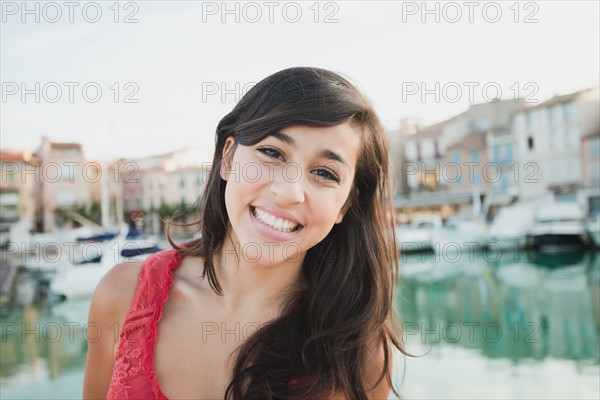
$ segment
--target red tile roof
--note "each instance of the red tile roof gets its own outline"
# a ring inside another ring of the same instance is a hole
[[[9,162],[15,163],[19,163],[24,162],[32,165],[38,162],[39,160],[33,156],[27,155],[22,152],[15,152],[0,150],[0,162],[10,163]]]

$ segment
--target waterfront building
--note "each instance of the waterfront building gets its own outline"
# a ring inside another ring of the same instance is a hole
[[[599,131],[599,87],[591,88],[560,96],[556,96],[537,105],[521,108],[512,117],[512,129],[517,149],[521,173],[517,182],[522,199],[538,199],[546,197],[551,192],[556,200],[576,200],[583,183],[583,170],[581,162],[581,138]]]
[[[19,220],[24,219],[34,222],[36,217],[36,198],[38,194],[39,186],[35,179],[25,179],[27,171],[35,174],[36,166],[40,161],[31,154],[32,153],[19,151],[0,151],[0,243],[4,243],[7,238],[7,233],[11,225]]]

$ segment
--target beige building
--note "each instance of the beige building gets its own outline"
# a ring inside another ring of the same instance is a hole
[[[196,148],[186,148],[179,151],[137,159],[123,160],[118,161],[121,167],[122,198],[123,210],[127,222],[133,224],[137,222],[138,226],[153,234],[161,234],[164,227],[159,218],[159,211],[172,210],[183,204],[188,207],[196,203],[201,195],[209,174],[211,163],[211,156],[206,149]],[[166,218],[170,215],[161,215]]]
[[[443,162],[443,152],[441,148],[440,141],[444,130],[445,122],[441,122],[427,127],[418,129],[414,134],[410,135],[406,138],[405,151],[405,160],[404,169],[406,176],[408,186],[412,192],[433,191],[441,190],[441,170]]]
[[[486,140],[486,132],[474,132],[451,145],[447,148],[443,166],[441,169],[441,176],[447,187],[449,192],[459,193],[457,192],[472,193],[475,189],[486,193],[491,187],[491,183],[497,181],[499,173],[493,164],[489,163]]]
[[[40,188],[38,198],[38,229],[47,233],[58,227],[68,226],[72,223],[64,216],[79,206],[91,204],[93,200],[94,189],[98,184],[98,163],[86,162],[80,143],[68,143],[52,142],[44,138],[41,145],[36,154],[40,161],[38,164]]]
[[[503,184],[496,182],[497,176],[506,179],[506,173],[499,172],[498,168],[507,168],[505,160],[498,165],[489,161],[497,149],[489,146],[504,146],[506,139],[499,130],[510,126],[510,117],[514,111],[522,108],[522,101],[507,100],[471,105],[467,110],[446,120],[417,130],[405,140],[406,179],[410,190],[408,195],[396,199],[396,208],[402,212],[421,211],[439,212],[444,218],[454,213],[471,207],[475,195],[479,194],[481,201],[497,190]],[[489,199],[496,198],[495,192]]]
[[[582,169],[583,181],[582,200],[585,206],[586,210],[589,214],[600,214],[600,131],[595,132],[583,137],[581,141],[581,151]]]
[[[600,187],[600,131],[585,136],[581,140],[581,155],[583,170],[583,186],[586,188]]]
[[[547,196],[551,192],[558,198],[575,200],[577,191],[581,189],[583,180],[581,164],[581,138],[596,133],[599,129],[599,88],[595,87],[552,98],[532,107],[526,107],[515,113],[512,122],[512,129],[517,147],[519,165],[521,173],[518,182],[522,197],[534,199]]]
[[[39,179],[36,178],[38,169],[39,160],[27,152],[0,151],[0,230],[5,231],[8,229],[9,225],[19,220],[29,220],[34,224],[36,217],[36,198],[39,186]]]
[[[386,132],[388,139],[389,149],[390,165],[392,176],[393,193],[396,197],[409,195],[410,190],[406,170],[407,162],[405,149],[407,141],[419,128],[420,124],[418,120],[411,118],[405,118],[400,121],[400,126],[398,129],[390,130]]]

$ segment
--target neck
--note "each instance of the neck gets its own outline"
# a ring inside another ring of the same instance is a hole
[[[291,292],[302,287],[305,283],[302,274],[302,267],[304,255],[297,260],[291,261],[283,261],[279,263],[267,263],[253,262],[251,257],[243,253],[234,235],[226,235],[225,241],[217,250],[213,256],[214,265],[217,278],[223,290],[224,295],[217,300],[223,307],[225,312],[233,314],[240,312],[260,313],[264,312],[271,314],[279,315],[288,296]]]

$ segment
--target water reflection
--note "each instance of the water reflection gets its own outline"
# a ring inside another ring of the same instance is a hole
[[[600,258],[597,252],[581,252],[548,258],[532,254],[507,253],[498,258],[482,253],[473,253],[456,260],[449,260],[432,253],[404,256],[401,267],[403,271],[397,305],[404,330],[404,338],[409,343],[419,342],[430,348],[446,345],[477,349],[487,358],[505,358],[517,362],[527,359],[542,360],[549,357],[573,360],[583,363],[596,365],[600,363],[599,347],[600,315]]]
[[[545,258],[533,253],[505,253],[501,254],[483,253],[437,255],[433,253],[404,256],[401,262],[402,277],[396,301],[408,350],[420,355],[429,352],[424,358],[408,359],[405,384],[401,389],[404,398],[537,398],[546,396],[598,398],[600,307],[600,252],[578,253]],[[0,350],[0,384],[3,398],[80,398],[87,342],[102,333],[86,325],[89,300],[41,306],[26,304],[16,307],[0,320],[1,345]],[[550,383],[541,386],[532,383],[539,378]]]
[[[50,306],[46,305],[24,304],[17,306],[0,321],[0,335],[2,343],[0,350],[0,369],[3,398],[76,398],[81,396],[82,381],[88,338],[93,340],[98,331],[92,327],[88,327],[86,322],[89,305],[89,301],[69,302]],[[65,380],[69,383],[65,386]]]

